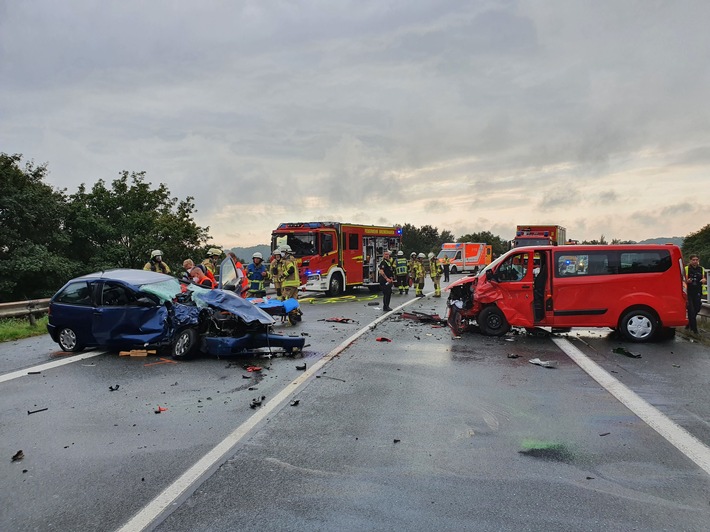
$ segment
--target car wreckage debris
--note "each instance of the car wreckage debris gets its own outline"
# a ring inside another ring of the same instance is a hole
[[[156,410],[154,412],[155,414],[159,414],[168,410],[166,407],[162,407],[158,405]]]
[[[513,353],[509,353],[507,356],[507,358],[515,359],[520,358],[521,355],[520,355]]]
[[[621,354],[628,357],[633,358],[641,358],[641,355],[630,351],[624,347],[617,347],[612,350],[612,351],[617,354]]]
[[[109,386],[109,389],[111,392],[116,391],[119,389],[120,385],[118,384],[114,385],[116,386]]]
[[[330,322],[343,323],[356,323],[355,319],[340,317],[332,317],[330,318],[317,320],[320,321]]]
[[[553,369],[557,367],[557,361],[543,361],[538,358],[534,358],[529,360],[529,363],[543,367]]]
[[[376,341],[381,342],[391,342],[392,340],[388,338],[384,337],[380,337],[376,338]]]
[[[296,399],[297,400],[293,400],[290,402],[290,406],[297,406],[300,402],[300,400]]]
[[[12,456],[11,461],[14,462],[22,460],[24,457],[25,456],[23,450],[20,450]]]
[[[445,320],[442,320],[440,316],[436,313],[432,314],[428,314],[423,312],[415,311],[410,312],[402,312],[400,315],[401,318],[415,320],[423,322],[428,322],[440,324],[445,324]]]
[[[295,369],[301,371],[305,371],[307,367],[307,365],[304,361],[304,363],[300,365],[297,365]]]
[[[43,408],[35,410],[32,411],[28,410],[28,415],[29,415],[45,411],[49,410],[48,409],[48,407],[44,408]]]
[[[259,406],[261,406],[266,397],[262,395],[260,398],[253,398],[250,404],[250,408],[254,409]]]

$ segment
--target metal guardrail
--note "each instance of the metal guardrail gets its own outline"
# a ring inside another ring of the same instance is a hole
[[[47,299],[27,300],[18,302],[0,303],[0,318],[25,317],[30,316],[34,316],[46,313],[48,311],[50,298],[45,298]]]

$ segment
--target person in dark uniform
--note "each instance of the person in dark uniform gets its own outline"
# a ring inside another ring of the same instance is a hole
[[[391,298],[393,282],[394,282],[394,271],[389,251],[386,249],[383,253],[383,258],[379,265],[379,284],[380,284],[383,296],[383,311],[387,312],[392,310],[389,306]]]
[[[688,308],[688,317],[689,323],[688,328],[694,333],[698,334],[697,323],[697,315],[701,309],[702,305],[702,291],[703,285],[707,282],[704,269],[699,263],[699,257],[695,254],[690,255],[689,264],[685,266],[685,271],[687,284]]]

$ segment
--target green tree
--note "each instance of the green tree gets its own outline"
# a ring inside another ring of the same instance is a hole
[[[697,254],[700,259],[700,264],[706,268],[710,267],[710,223],[699,230],[686,236],[683,241],[682,250],[684,258],[687,264],[690,254]]]
[[[207,228],[200,227],[193,220],[195,206],[192,196],[181,201],[172,197],[166,185],[162,183],[153,189],[146,181],[144,172],[130,173],[123,171],[118,179],[114,180],[109,189],[103,179],[96,182],[89,192],[83,183],[76,193],[70,196],[66,228],[71,242],[70,249],[71,256],[80,262],[82,271],[87,272],[110,268],[142,268],[149,258],[151,250],[160,249],[163,253],[163,258],[174,272],[180,270],[183,259],[190,257],[198,261],[209,237]]]
[[[66,198],[64,192],[56,190],[43,182],[47,172],[46,165],[37,166],[29,162],[21,168],[22,154],[9,155],[2,153],[0,157],[0,264],[3,274],[0,278],[0,301],[13,301],[25,299],[48,297],[66,280],[67,273],[73,270],[74,265],[64,254],[69,241],[63,230],[66,212]]]
[[[508,242],[500,237],[488,231],[484,231],[480,232],[472,233],[461,236],[455,242],[464,242],[483,243],[491,245],[493,257],[495,258],[506,252],[510,247]]]

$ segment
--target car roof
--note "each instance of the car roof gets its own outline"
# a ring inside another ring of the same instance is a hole
[[[175,278],[171,276],[156,272],[146,270],[130,269],[112,269],[88,274],[74,279],[71,281],[84,280],[97,280],[102,279],[120,281],[137,286],[141,285],[161,282]]]

